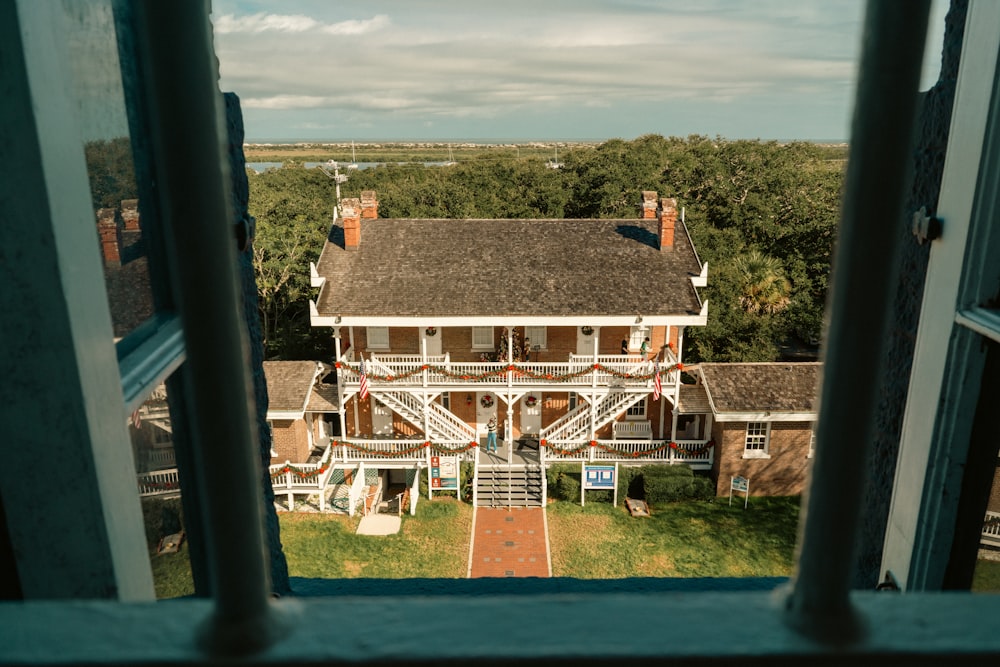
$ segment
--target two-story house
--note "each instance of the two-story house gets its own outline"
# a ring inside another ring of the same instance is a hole
[[[375,192],[365,191],[360,199],[345,199],[312,275],[319,294],[311,307],[312,325],[331,328],[335,353],[343,436],[334,448],[337,462],[365,461],[382,469],[431,469],[432,488],[440,488],[433,474],[442,462],[475,461],[474,495],[481,504],[540,504],[544,497],[542,466],[551,461],[685,462],[708,470],[712,457],[706,433],[692,440],[676,440],[673,415],[678,390],[685,328],[706,324],[707,306],[696,289],[706,284],[707,266],[700,262],[675,201],[644,191],[639,215],[633,219],[380,219]],[[490,418],[496,418],[499,446],[495,453],[484,451]]]

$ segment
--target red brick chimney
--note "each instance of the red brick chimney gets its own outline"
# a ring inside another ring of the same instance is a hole
[[[657,200],[657,192],[653,191],[642,191],[642,202],[641,219],[652,219],[656,218]]]
[[[658,211],[659,231],[658,235],[660,250],[665,251],[672,250],[674,245],[675,228],[678,214],[676,200],[672,198],[664,198],[660,200],[660,207]]]
[[[360,244],[361,226],[361,201],[356,198],[345,198],[341,204],[341,214],[343,219],[345,250],[357,250]]]
[[[97,225],[103,258],[106,266],[121,266],[120,245],[120,231],[116,217],[116,210],[111,208],[100,208],[97,213]]]
[[[127,231],[141,231],[138,207],[138,199],[128,199],[121,201],[122,218],[124,223],[124,229]]]
[[[375,190],[366,190],[361,192],[360,203],[361,219],[374,219],[378,218],[378,204]]]

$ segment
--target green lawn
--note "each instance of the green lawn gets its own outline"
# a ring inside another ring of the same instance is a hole
[[[694,501],[654,506],[649,517],[631,517],[621,505],[614,507],[607,503],[588,503],[585,507],[565,502],[549,504],[548,523],[554,576],[579,578],[670,577],[761,577],[790,575],[798,524],[798,498],[751,498],[749,509],[743,510],[742,501],[729,506],[726,498],[712,501]]]
[[[972,592],[979,592],[1000,593],[1000,561],[995,561],[982,559],[977,561],[977,565],[974,573],[972,587]]]

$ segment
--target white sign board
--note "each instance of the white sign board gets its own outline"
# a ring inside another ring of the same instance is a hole
[[[584,496],[586,490],[613,490],[613,505],[617,506],[617,463],[613,465],[594,465],[582,464],[581,506],[584,506]]]
[[[749,496],[749,479],[741,476],[732,477],[729,501],[731,507],[733,491],[742,492],[746,494],[744,507],[747,508]]]

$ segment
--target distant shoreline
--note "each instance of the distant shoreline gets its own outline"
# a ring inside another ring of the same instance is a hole
[[[613,141],[620,138],[607,139],[562,139],[540,140],[508,140],[492,139],[470,140],[346,140],[246,140],[244,146],[264,147],[347,148],[376,147],[383,148],[395,147],[406,148],[472,148],[495,147],[527,147],[538,148],[572,146],[591,146]],[[721,141],[755,141],[765,143],[773,141],[783,144],[801,142],[827,146],[845,146],[849,143],[845,140],[783,139],[738,139],[720,138]],[[623,141],[633,141],[629,139],[619,139]]]

